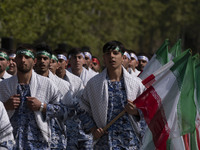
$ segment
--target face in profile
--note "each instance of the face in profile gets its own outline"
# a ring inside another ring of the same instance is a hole
[[[4,72],[9,64],[7,60],[8,59],[6,59],[2,57],[0,57],[0,73]]]
[[[59,68],[58,62],[56,60],[52,59],[51,60],[50,67],[49,68],[52,73],[55,74],[57,69]]]
[[[93,61],[92,64],[92,69],[96,72],[100,72],[101,67],[99,61]]]

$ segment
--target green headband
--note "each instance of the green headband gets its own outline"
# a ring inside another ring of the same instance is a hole
[[[118,46],[113,50],[119,51],[117,52],[121,52],[122,56],[124,54],[120,49]]]
[[[17,54],[17,56],[21,54],[31,57],[33,60],[35,58],[33,52],[30,50],[25,49],[17,51],[16,56]]]
[[[7,54],[3,52],[0,52],[0,57],[2,57],[6,59],[7,61],[9,59]]]
[[[51,58],[54,60],[56,60],[58,63],[58,61],[57,57],[53,54]]]
[[[42,51],[37,52],[37,56],[44,55],[50,58],[51,60],[51,54],[44,50]]]

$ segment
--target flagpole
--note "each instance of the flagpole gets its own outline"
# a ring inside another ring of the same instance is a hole
[[[124,110],[122,112],[118,114],[115,118],[106,125],[103,129],[105,131],[113,124],[122,116],[127,112]],[[93,138],[94,142],[93,144],[94,146],[97,141],[96,140],[98,139],[94,138],[94,140]]]
[[[124,110],[116,116],[113,120],[106,125],[103,129],[105,131],[114,123],[122,116],[124,115],[126,111]]]

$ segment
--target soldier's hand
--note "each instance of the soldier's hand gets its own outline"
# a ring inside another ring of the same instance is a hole
[[[18,108],[20,104],[20,96],[21,95],[17,94],[12,96],[5,102],[4,101],[4,105],[6,109],[7,110],[13,110]]]
[[[37,98],[33,97],[27,97],[27,105],[30,110],[34,111],[38,111],[40,109],[41,103]]]

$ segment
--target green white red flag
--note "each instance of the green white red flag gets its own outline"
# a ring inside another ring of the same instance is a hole
[[[142,72],[139,76],[139,78],[143,79],[142,80],[146,78],[154,72],[165,64],[169,61],[168,56],[168,49],[169,41],[170,40],[166,39],[161,46],[156,52],[151,59],[144,68]]]
[[[142,80],[146,78],[168,62],[181,54],[181,39],[180,39],[173,45],[171,49],[168,48],[169,44],[169,40],[167,40],[169,39],[165,40],[163,44],[161,46],[156,52],[148,63],[145,67],[141,74],[139,76]]]
[[[187,133],[192,133],[195,129],[195,125],[196,109],[194,101],[187,99],[190,97],[194,96],[194,78],[193,73],[189,73],[192,71],[193,67],[191,69],[192,61],[192,57],[189,49],[177,57],[163,66],[154,73],[144,80],[143,79],[143,83],[148,89],[136,99],[134,103],[143,113],[146,122],[148,126],[147,130],[144,137],[142,149],[155,149],[164,150],[169,148],[172,149],[184,149],[183,140],[181,136]]]

